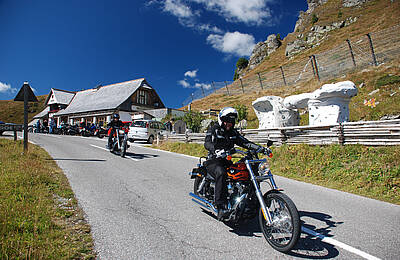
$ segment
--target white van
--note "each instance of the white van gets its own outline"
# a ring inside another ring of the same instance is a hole
[[[151,144],[157,138],[157,134],[163,135],[167,135],[167,130],[163,123],[157,121],[151,120],[136,120],[130,125],[128,135],[128,140],[131,142],[138,140],[146,141]]]

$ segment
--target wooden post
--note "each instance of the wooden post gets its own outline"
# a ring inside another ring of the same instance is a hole
[[[310,60],[311,58],[311,63],[313,71],[313,74],[315,78],[316,76],[314,64],[312,57],[313,56],[309,56]]]
[[[263,91],[263,87],[261,78],[260,73],[257,73],[257,74],[259,78],[260,86]]]
[[[225,85],[227,92],[228,95],[230,95],[227,84],[226,80],[225,83]]]
[[[211,84],[212,86],[215,93],[216,91],[215,85],[213,80]]]
[[[287,86],[287,85],[284,73],[283,68],[281,65],[280,68],[282,76],[283,81],[285,86]]]
[[[29,111],[28,104],[29,96],[28,87],[29,87],[27,82],[25,82],[23,86],[24,90],[24,124],[23,128],[24,144],[24,150],[25,152],[28,148],[28,109]]]
[[[320,81],[320,77],[318,67],[316,62],[315,55],[310,56],[312,57],[312,60],[314,64],[316,74],[318,81]]]
[[[14,141],[17,141],[17,132],[15,128],[13,132],[14,134]]]
[[[281,136],[281,140],[282,144],[286,144],[287,140],[286,131],[283,129],[281,129],[280,132]]]
[[[344,131],[343,126],[340,122],[339,124],[338,133],[338,141],[340,145],[344,145],[345,140],[344,137]]]
[[[346,41],[347,41],[350,53],[354,67],[356,67],[356,64],[352,48],[351,44],[349,39],[346,39]]]
[[[240,78],[241,88],[242,88],[242,92],[245,93],[244,90],[242,80],[242,78]]]
[[[370,35],[370,33],[366,34],[367,38],[368,36],[371,51],[373,62],[373,63],[376,67],[378,65],[377,63],[375,54],[373,46],[372,39]]]

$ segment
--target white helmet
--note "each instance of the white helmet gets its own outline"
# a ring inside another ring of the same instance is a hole
[[[235,122],[238,117],[238,113],[236,109],[231,107],[224,107],[220,112],[218,116],[218,122],[221,127],[223,124],[223,122],[228,122],[234,124],[235,124]]]

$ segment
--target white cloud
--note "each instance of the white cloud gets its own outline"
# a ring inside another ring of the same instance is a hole
[[[166,0],[164,3],[164,11],[168,12],[179,18],[189,18],[194,16],[194,14],[189,6],[186,5],[179,0]]]
[[[274,0],[214,0],[191,0],[194,2],[199,3],[205,5],[207,9],[216,12],[220,15],[224,17],[227,21],[234,22],[243,22],[250,25],[260,25],[264,23],[268,19],[272,17],[270,8],[266,7],[268,2],[273,2]]]
[[[181,0],[175,0],[155,1],[153,0],[146,4],[146,6],[150,6],[156,4],[160,4],[163,11],[169,13],[174,16],[178,18],[179,23],[184,26],[201,32],[222,33],[224,31],[214,25],[214,26],[206,23],[202,23],[197,20],[200,16],[200,10],[194,10],[188,5]]]
[[[244,34],[236,31],[232,33],[228,32],[223,35],[211,34],[207,37],[207,43],[211,44],[213,48],[217,50],[227,54],[231,54],[237,56],[250,56],[252,51],[255,44],[255,39],[252,35],[248,34]]]
[[[195,83],[195,88],[197,88],[210,89],[211,88],[211,84],[199,83]]]
[[[17,89],[16,88],[12,88],[10,84],[8,84],[0,82],[0,91],[1,93],[5,93],[10,92],[12,94],[16,93],[17,91]]]
[[[196,29],[200,30],[198,31],[203,31],[215,33],[220,33],[220,35],[224,31],[219,28],[215,26],[213,26],[209,24],[200,24],[196,26]]]
[[[177,82],[179,83],[178,84],[184,87],[185,88],[191,88],[190,82],[189,84],[186,80],[181,80]]]
[[[198,68],[197,70],[189,71],[185,72],[184,75],[185,77],[189,77],[194,78],[197,76]]]

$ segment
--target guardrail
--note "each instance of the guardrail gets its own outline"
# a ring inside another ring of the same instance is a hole
[[[400,120],[387,120],[383,121],[348,122],[340,124],[320,126],[306,126],[284,127],[265,129],[253,129],[243,130],[242,134],[251,141],[262,144],[266,144],[268,139],[274,141],[274,145],[291,144],[299,144],[301,143],[313,145],[342,144],[340,145],[353,144],[357,144],[377,146],[386,145],[400,145]],[[165,140],[173,142],[181,142],[204,143],[205,133],[190,133],[186,134],[166,135]]]
[[[14,134],[14,140],[17,140],[17,136],[16,132],[18,131],[22,131],[23,129],[23,125],[21,124],[0,124],[0,135],[1,135],[6,131],[12,131]]]

